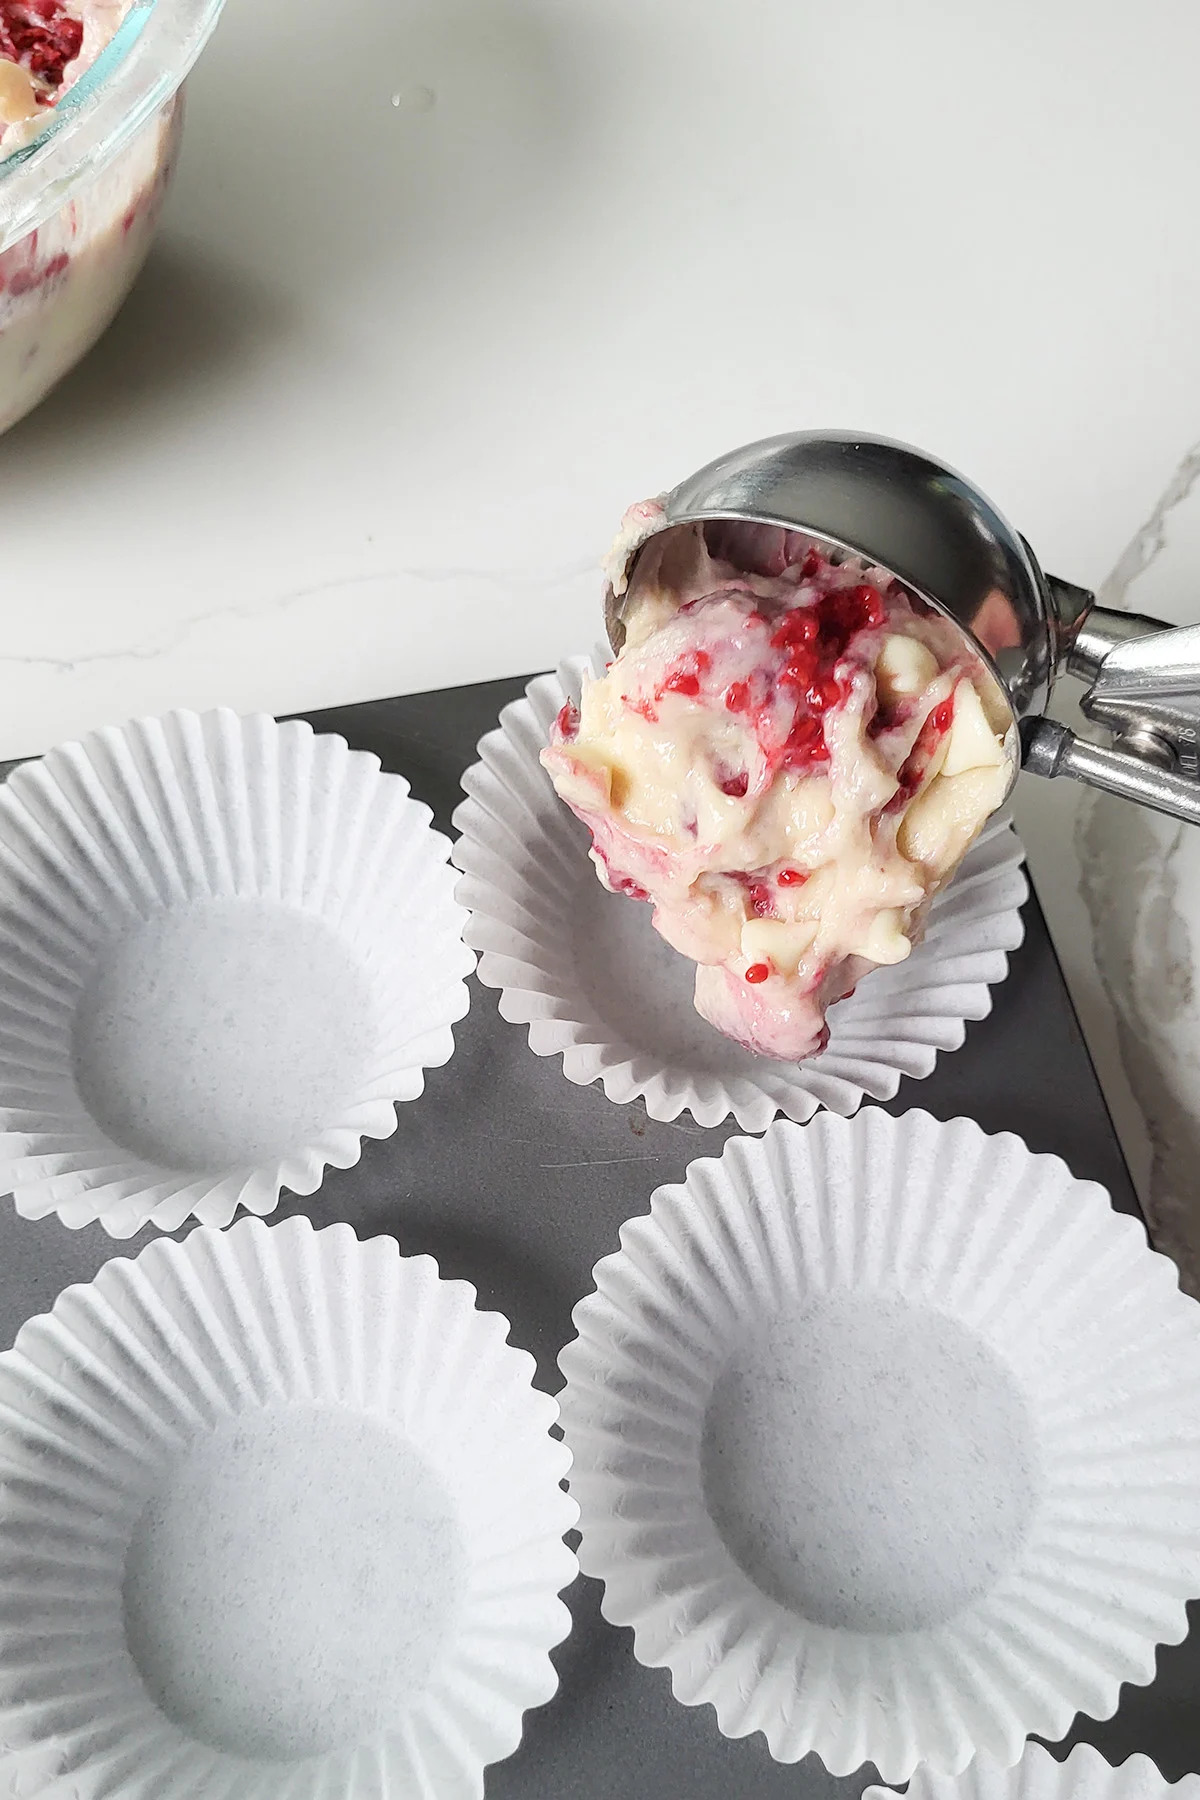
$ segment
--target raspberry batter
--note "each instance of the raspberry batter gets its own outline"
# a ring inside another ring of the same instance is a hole
[[[593,833],[592,858],[606,887],[653,904],[655,928],[697,965],[696,1007],[711,1024],[756,1052],[793,1061],[817,1054],[828,1040],[824,1012],[874,966],[902,961],[919,939],[928,905],[1008,790],[1011,768],[1000,717],[954,627],[913,600],[884,572],[854,561],[832,562],[805,536],[768,527],[709,524],[660,533],[645,544],[624,606],[626,644],[603,677],[586,682],[579,708],[564,707],[542,759],[559,793]],[[630,510],[607,566],[618,592],[631,548],[654,532],[662,513],[652,501]]]
[[[140,132],[113,156],[93,161],[90,177],[34,228],[0,252],[0,433],[22,418],[83,355],[111,320],[143,262],[153,236],[183,123],[179,95],[166,102]],[[56,103],[93,64],[117,34],[131,0],[0,0],[0,162],[30,144],[53,118]]]
[[[62,0],[0,0],[0,144],[5,152],[27,141],[35,132],[42,115],[97,57],[118,28],[127,6],[115,0],[79,0],[79,4],[64,4]]]

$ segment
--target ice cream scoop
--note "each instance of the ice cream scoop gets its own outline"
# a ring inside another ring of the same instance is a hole
[[[880,438],[834,432],[791,434],[764,440],[721,456],[657,501],[633,510],[607,566],[606,624],[615,650],[624,642],[624,610],[637,565],[652,540],[708,520],[740,522],[803,532],[831,557],[849,554],[890,573],[913,595],[955,623],[979,683],[993,689],[1020,747],[1020,763],[1038,775],[1072,777],[1195,824],[1200,821],[1200,626],[1169,628],[1159,621],[1099,607],[1092,593],[1043,572],[1031,548],[983,494],[962,476],[911,446]],[[1044,715],[1054,681],[1064,671],[1089,683],[1080,703],[1085,715],[1112,735],[1112,746],[1090,744]]]
[[[826,1011],[874,967],[904,961],[922,934],[928,907],[1011,786],[1016,739],[994,681],[951,623],[878,566],[818,547],[810,535],[763,523],[705,521],[651,539],[622,601],[622,650],[559,714],[541,758],[560,796],[589,829],[596,872],[610,890],[652,904],[655,930],[697,965],[695,1004],[709,1022],[756,1053],[796,1061],[819,1053],[827,1040]],[[617,545],[644,532],[660,506],[654,500],[629,509]]]

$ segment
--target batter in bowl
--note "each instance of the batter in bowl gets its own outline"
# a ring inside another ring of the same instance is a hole
[[[34,229],[0,252],[0,433],[31,409],[87,350],[111,320],[147,255],[173,165],[182,125],[182,99],[176,93],[117,155],[97,168],[93,178]],[[0,163],[33,143],[53,117],[55,106],[110,44],[130,7],[125,0],[0,0]]]

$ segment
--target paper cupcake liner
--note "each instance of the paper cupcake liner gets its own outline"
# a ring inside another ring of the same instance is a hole
[[[70,1288],[0,1356],[0,1734],[17,1768],[80,1800],[326,1800],[331,1796],[482,1796],[484,1766],[516,1749],[525,1710],[548,1701],[558,1684],[549,1653],[570,1628],[560,1593],[577,1567],[562,1539],[577,1511],[560,1486],[570,1456],[551,1435],[556,1403],[532,1387],[533,1358],[507,1344],[508,1321],[477,1309],[470,1285],[441,1279],[430,1257],[404,1258],[386,1237],[360,1243],[348,1226],[243,1220],[224,1233],[198,1228],[181,1244],[157,1240],[134,1261],[110,1261],[90,1286]]]
[[[1043,1746],[1030,1743],[1016,1766],[1007,1769],[987,1759],[978,1759],[959,1777],[941,1777],[919,1768],[907,1790],[908,1800],[1173,1800],[1200,1800],[1200,1776],[1190,1773],[1175,1783],[1168,1783],[1148,1757],[1137,1753],[1115,1768],[1091,1745],[1079,1744],[1059,1763]],[[867,1788],[863,1800],[897,1800],[888,1788]]]
[[[648,907],[605,892],[588,857],[589,833],[558,798],[538,758],[565,698],[577,701],[588,660],[579,657],[529,684],[525,698],[505,708],[462,783],[468,796],[453,816],[460,836],[451,855],[464,874],[456,893],[471,914],[465,940],[481,953],[478,974],[484,985],[499,989],[502,1017],[528,1026],[530,1047],[540,1056],[562,1055],[565,1076],[581,1086],[600,1080],[609,1099],[624,1104],[641,1097],[651,1118],[670,1121],[686,1109],[704,1127],[732,1115],[744,1130],[761,1133],[778,1112],[803,1123],[821,1106],[848,1116],[865,1098],[894,1098],[901,1078],[931,1075],[939,1053],[962,1045],[966,1021],[985,1017],[1024,929],[1018,912],[1028,893],[1021,848],[1005,812],[991,819],[949,888],[934,900],[925,939],[903,963],[869,973],[853,996],[830,1009],[830,1046],[819,1056],[799,1065],[757,1057],[717,1033],[693,1008],[694,966],[654,933]]]
[[[1200,1594],[1200,1307],[1179,1293],[1174,1266],[1148,1249],[1138,1222],[1114,1213],[1103,1190],[1008,1135],[989,1137],[963,1118],[944,1125],[917,1111],[894,1120],[873,1107],[847,1122],[824,1115],[806,1128],[776,1123],[762,1140],[733,1139],[721,1159],[693,1162],[684,1185],[662,1188],[595,1272],[596,1292],[574,1309],[578,1338],[561,1353],[563,1429],[574,1459],[569,1488],[581,1506],[581,1568],[605,1582],[604,1617],[633,1629],[638,1660],[669,1669],[678,1700],[711,1704],[726,1736],[764,1732],[771,1754],[787,1763],[814,1751],[839,1776],[871,1761],[886,1781],[905,1781],[919,1762],[954,1774],[979,1752],[1011,1765],[1029,1734],[1059,1738],[1078,1712],[1109,1717],[1123,1683],[1152,1680],[1156,1646],[1185,1636],[1187,1599]]]
[[[447,843],[401,777],[381,773],[378,759],[303,724],[218,710],[201,716],[182,712],[100,731],[15,771],[0,793],[0,1186],[26,1218],[55,1213],[73,1228],[98,1220],[115,1236],[128,1236],[149,1222],[170,1231],[190,1216],[223,1226],[240,1205],[259,1215],[274,1209],[282,1186],[309,1195],[327,1167],[354,1164],[364,1137],[384,1138],[396,1129],[395,1103],[421,1094],[424,1069],[448,1061],[474,958],[460,938],[465,915],[454,899]]]

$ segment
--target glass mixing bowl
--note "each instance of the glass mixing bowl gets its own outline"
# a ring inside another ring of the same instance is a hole
[[[35,140],[0,158],[0,432],[26,414],[94,343],[117,311],[147,254],[175,160],[183,121],[181,85],[216,22],[223,0],[135,0],[116,34],[94,63],[54,106]]]

